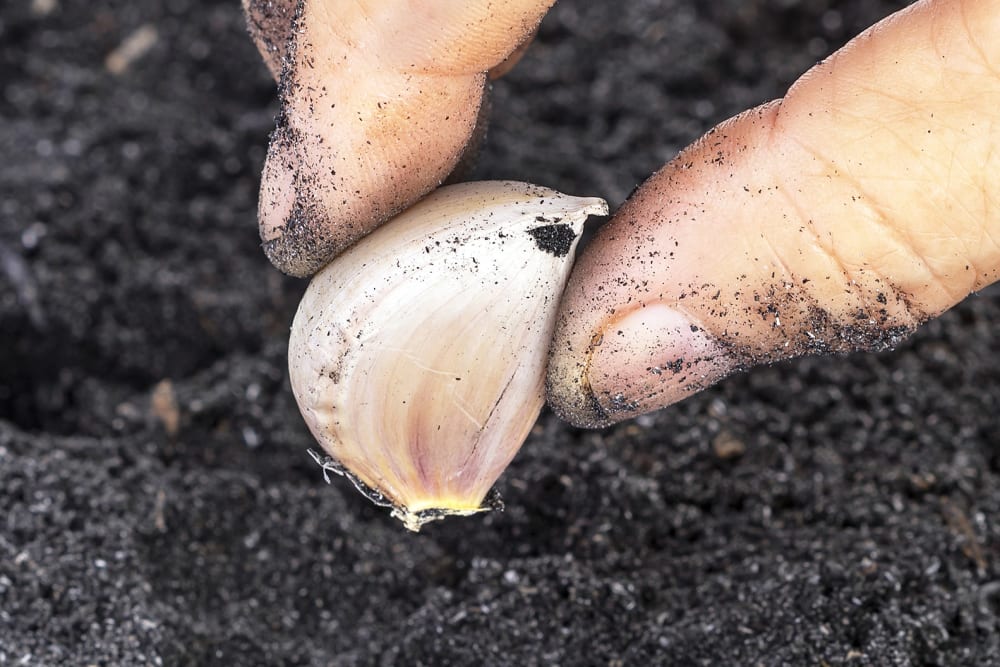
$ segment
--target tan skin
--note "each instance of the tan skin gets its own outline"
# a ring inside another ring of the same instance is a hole
[[[804,354],[883,349],[1000,276],[1000,0],[922,0],[876,25],[801,77],[783,99],[752,109],[722,124],[651,176],[584,250],[564,296],[549,368],[548,398],[559,415],[580,426],[601,426],[661,408],[713,384],[733,371]],[[473,133],[485,76],[528,38],[551,3],[457,3],[463,10],[417,19],[425,2],[404,2],[409,38],[399,37],[399,6],[375,21],[367,14],[355,25],[341,20],[334,36],[301,41],[292,51],[299,60],[325,53],[350,58],[352,41],[362,42],[377,74],[355,74],[356,85],[333,69],[310,73],[313,90],[319,82],[358,94],[380,96],[413,111],[431,109],[433,133],[405,131],[391,125],[371,134],[370,124],[338,121],[318,112],[295,69],[285,66],[283,104],[320,143],[270,156],[262,187],[262,211],[284,211],[262,215],[262,235],[285,243],[284,256],[309,257],[311,266],[286,272],[306,275],[330,259],[342,246],[405,207],[437,183],[414,182],[405,167],[387,176],[367,172],[357,179],[361,210],[349,230],[331,214],[331,200],[298,202],[289,182],[301,177],[301,164],[331,164],[339,142],[383,140],[390,167],[408,162],[407,150],[435,163],[432,181],[450,172]],[[307,0],[299,11],[304,33],[329,34],[335,0]],[[285,52],[267,48],[280,40],[273,29],[254,35],[275,72]],[[408,97],[409,91],[429,89],[413,78],[427,74],[439,85],[428,101]],[[296,204],[313,218],[292,220],[288,214]],[[449,61],[441,64],[441,40],[451,42]],[[412,113],[393,122],[424,123]]]

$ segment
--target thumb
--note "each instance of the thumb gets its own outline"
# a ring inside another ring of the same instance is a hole
[[[651,177],[621,209],[582,256],[567,287],[551,353],[548,381],[549,400],[557,413],[578,426],[601,426],[665,406],[707,387],[733,371],[806,354],[891,348],[918,325],[997,279],[1000,266],[1000,170],[1000,1],[924,0],[878,24],[802,77],[782,99],[745,113],[718,126]]]

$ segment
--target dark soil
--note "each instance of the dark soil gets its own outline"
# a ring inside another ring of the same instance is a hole
[[[892,353],[799,361],[741,375],[674,408],[600,432],[575,431],[546,414],[500,484],[508,510],[482,518],[442,521],[412,535],[340,479],[328,486],[306,450],[313,445],[291,397],[284,364],[288,326],[305,282],[280,276],[261,253],[255,221],[257,183],[275,108],[275,88],[245,32],[237,0],[8,1],[0,15],[0,665],[988,665],[1000,657],[999,293],[990,289],[929,325]],[[620,203],[638,182],[715,122],[781,93],[798,73],[902,2],[812,0],[562,0],[523,63],[495,88],[495,115],[477,176],[517,178]],[[108,71],[104,58],[144,24],[156,29],[156,42],[119,75]]]

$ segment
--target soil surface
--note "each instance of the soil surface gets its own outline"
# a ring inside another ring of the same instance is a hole
[[[237,0],[8,0],[0,15],[0,665],[989,665],[1000,657],[999,292],[989,289],[927,326],[892,353],[796,361],[740,375],[673,408],[602,431],[575,431],[547,413],[499,485],[507,510],[481,518],[443,520],[413,535],[339,479],[329,486],[306,450],[314,445],[292,400],[284,366],[288,327],[305,282],[280,276],[261,253],[255,219],[259,173],[276,110],[274,84],[246,34]],[[520,67],[495,86],[494,120],[476,176],[529,180],[575,194],[604,196],[616,207],[644,177],[720,119],[779,95],[804,70],[866,26],[906,3],[869,0],[561,0]]]

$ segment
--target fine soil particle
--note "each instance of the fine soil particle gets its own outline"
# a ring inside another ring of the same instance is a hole
[[[1000,301],[989,289],[924,327],[890,353],[795,361],[739,375],[670,409],[602,431],[577,431],[546,414],[500,484],[506,511],[433,523],[414,536],[339,477],[326,485],[288,387],[285,357],[289,323],[305,283],[279,275],[261,253],[255,213],[260,170],[276,110],[275,85],[249,39],[237,0],[24,1],[0,8],[0,314],[0,665],[987,665],[1000,656],[1000,466],[997,346]],[[494,118],[476,177],[526,180],[619,204],[638,182],[717,121],[780,94],[794,78],[857,31],[904,4],[877,0],[562,1],[547,19],[520,66],[494,85]],[[139,30],[156,37],[114,74],[105,59]]]
[[[528,230],[529,235],[534,239],[539,249],[558,257],[564,257],[569,253],[577,234],[570,225],[563,223],[558,223],[539,226]]]

